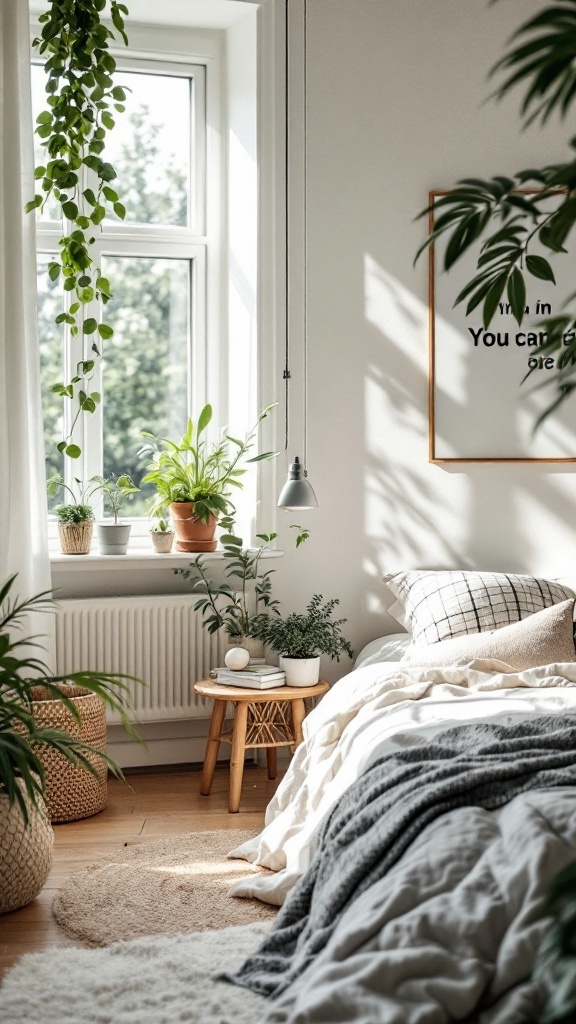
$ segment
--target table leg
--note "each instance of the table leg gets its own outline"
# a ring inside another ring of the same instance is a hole
[[[226,709],[226,701],[220,700],[214,700],[214,704],[211,719],[208,739],[207,742],[203,767],[200,791],[202,795],[208,795],[210,792],[220,744],[220,737],[224,721]]]
[[[305,702],[303,698],[299,698],[292,701],[293,732],[294,734],[294,749],[299,746],[303,740],[302,725],[306,713],[305,706]]]
[[[248,701],[242,701],[235,704],[235,710],[232,739],[230,770],[229,809],[229,813],[237,813],[240,805],[242,782],[244,765],[246,730],[247,725]]]
[[[268,779],[271,780],[275,779],[277,775],[277,751],[276,747],[268,747],[266,750],[267,759]]]

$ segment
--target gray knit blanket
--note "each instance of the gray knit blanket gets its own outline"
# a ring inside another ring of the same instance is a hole
[[[286,901],[269,936],[237,973],[225,978],[264,996],[276,997],[297,979],[325,946],[341,916],[358,897],[387,873],[426,825],[450,810],[463,807],[498,808],[526,791],[576,785],[576,715],[566,715],[542,716],[509,727],[489,724],[468,725],[452,728],[435,737],[431,742],[379,759],[346,791],[320,827],[318,852],[308,871]]]

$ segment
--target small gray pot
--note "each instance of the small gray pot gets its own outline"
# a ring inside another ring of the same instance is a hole
[[[99,544],[99,550],[101,555],[126,555],[129,537],[131,528],[131,524],[116,524],[98,523],[97,529]]]

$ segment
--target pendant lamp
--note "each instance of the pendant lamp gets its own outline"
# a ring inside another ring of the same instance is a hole
[[[304,279],[303,283],[304,307],[303,351],[304,357],[304,426],[303,463],[297,455],[289,467],[288,477],[278,499],[278,506],[288,511],[298,511],[317,507],[318,503],[313,489],[307,478],[307,427],[308,405],[307,382],[307,343],[308,339],[307,278],[308,225],[307,208],[307,0],[304,0],[303,19],[303,161],[304,233]],[[290,131],[290,98],[289,0],[286,0],[285,9],[285,206],[286,213],[285,228],[285,364],[283,376],[285,384],[285,451],[288,452],[289,436],[290,326],[289,305],[289,268],[290,254],[289,237],[290,209],[289,205]]]

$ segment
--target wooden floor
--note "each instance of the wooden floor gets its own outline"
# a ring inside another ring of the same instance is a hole
[[[264,768],[247,764],[244,775],[240,813],[228,814],[228,767],[217,767],[210,796],[199,795],[201,767],[196,766],[128,772],[124,783],[112,778],[109,783],[108,800],[105,810],[91,818],[68,824],[55,825],[54,863],[48,881],[37,899],[19,911],[0,915],[0,977],[25,952],[42,950],[52,946],[72,946],[81,944],[70,939],[62,932],[50,913],[53,894],[68,876],[83,866],[97,862],[99,853],[120,850],[124,846],[171,834],[227,828],[259,828],[263,823],[264,811],[280,780],[269,781]]]

